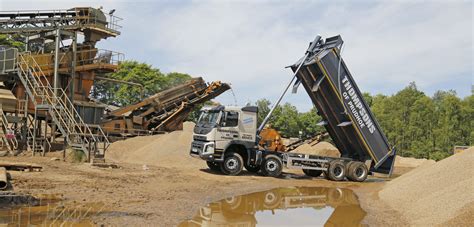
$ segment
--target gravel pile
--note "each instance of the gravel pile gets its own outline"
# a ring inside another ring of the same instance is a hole
[[[183,167],[191,167],[202,166],[204,162],[195,159],[189,156],[189,152],[192,140],[193,130],[195,124],[191,122],[184,122],[183,129],[182,131],[176,131],[165,134],[150,136],[141,136],[128,139],[127,140],[114,142],[109,149],[106,158],[116,162],[140,164],[153,165],[164,167],[174,167],[178,166]]]
[[[423,165],[428,164],[426,163],[432,164],[436,162],[434,160],[424,159],[419,159],[408,157],[406,157],[398,156],[398,154],[395,160],[395,167],[403,167],[414,168]]]
[[[474,216],[472,216],[474,209],[474,149],[472,146],[470,149],[435,163],[427,163],[387,183],[379,193],[379,197],[394,209],[401,213],[412,225],[419,226],[429,226],[441,223],[471,226],[474,222]]]
[[[338,149],[333,145],[331,143],[325,142],[321,142],[314,144],[315,143],[304,144],[296,148],[296,149],[290,152],[297,153],[325,156],[330,157],[340,157],[340,153]]]

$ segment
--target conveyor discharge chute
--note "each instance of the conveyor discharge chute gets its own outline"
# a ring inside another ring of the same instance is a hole
[[[151,131],[173,131],[181,128],[184,121],[195,106],[205,102],[221,94],[231,88],[228,84],[217,81],[208,84],[200,77],[194,78],[184,83],[157,93],[137,103],[117,109],[107,114],[102,125],[105,130],[112,134],[121,134],[134,135],[148,133]]]

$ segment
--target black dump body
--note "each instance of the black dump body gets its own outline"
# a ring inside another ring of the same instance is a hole
[[[321,123],[326,129],[343,157],[361,161],[372,160],[371,171],[387,174],[391,174],[395,155],[395,151],[389,144],[386,138],[369,107],[364,100],[362,95],[348,69],[339,54],[340,47],[342,46],[342,40],[340,36],[335,36],[325,40],[319,39],[316,46],[307,52],[308,56],[296,75],[297,80],[295,84],[294,91],[300,83],[307,92],[318,111],[318,114],[324,119]],[[290,66],[295,72],[303,59]]]

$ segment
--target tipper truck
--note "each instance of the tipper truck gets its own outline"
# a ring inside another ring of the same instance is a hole
[[[205,160],[211,170],[218,170],[227,175],[238,175],[245,168],[251,172],[261,172],[263,175],[277,177],[281,175],[283,167],[301,169],[308,176],[317,177],[324,173],[328,179],[336,181],[348,180],[360,182],[365,180],[369,174],[376,172],[391,175],[396,151],[388,142],[378,123],[363,97],[340,54],[343,43],[342,38],[338,36],[323,39],[318,35],[314,41],[310,43],[304,57],[289,67],[294,73],[290,82],[278,100],[273,106],[261,124],[257,128],[257,116],[258,108],[254,106],[237,107],[229,106],[204,107],[194,130],[193,139],[190,152],[191,156]],[[299,85],[303,86],[323,120],[317,124],[324,126],[335,145],[341,153],[340,158],[268,150],[259,146],[259,134],[292,84],[294,93]]]

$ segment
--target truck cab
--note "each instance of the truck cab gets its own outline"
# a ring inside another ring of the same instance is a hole
[[[194,128],[193,139],[190,152],[191,156],[206,160],[209,167],[214,170],[219,170],[232,175],[233,172],[241,169],[243,165],[248,168],[256,167],[248,162],[250,153],[257,149],[256,141],[257,121],[257,107],[253,106],[240,107],[232,106],[206,106],[202,108],[200,116]],[[225,160],[225,156],[234,156],[228,160]],[[223,168],[224,160],[229,168]]]

